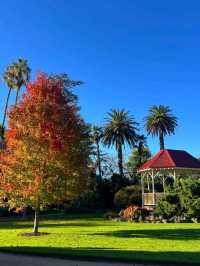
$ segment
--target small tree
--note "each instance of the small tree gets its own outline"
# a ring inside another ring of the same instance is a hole
[[[139,167],[150,159],[151,155],[151,153],[148,147],[143,147],[142,151],[139,150],[138,147],[136,148],[134,148],[131,153],[126,164],[126,169],[129,176],[134,179],[135,178],[137,179],[139,177],[137,171]]]
[[[78,113],[78,109],[75,103],[64,94],[63,81],[43,74],[39,74],[36,80],[28,85],[27,90],[23,97],[22,101],[9,112],[8,121],[8,129],[6,133],[7,149],[2,151],[1,162],[1,169],[0,184],[1,196],[6,197],[11,208],[16,207],[22,208],[26,206],[31,206],[35,211],[34,234],[38,234],[39,212],[41,208],[51,204],[73,199],[86,192],[87,184],[87,166],[89,154],[88,144],[88,134],[84,123]]]

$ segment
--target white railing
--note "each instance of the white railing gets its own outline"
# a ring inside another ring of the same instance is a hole
[[[157,204],[159,200],[164,194],[163,192],[158,192],[154,193],[143,193],[143,205],[146,206],[153,206],[157,205]]]

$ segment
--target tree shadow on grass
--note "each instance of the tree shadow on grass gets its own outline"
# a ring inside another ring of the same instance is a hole
[[[92,227],[101,226],[105,226],[105,221],[99,218],[100,217],[96,214],[87,214],[79,216],[77,214],[75,215],[68,215],[70,216],[64,215],[55,217],[50,215],[41,215],[40,220],[40,227],[44,228],[45,227],[51,227],[49,228],[58,227],[85,227],[89,226]],[[3,229],[22,229],[31,228],[33,223],[34,217],[32,216],[28,216],[25,220],[20,217],[16,218],[2,217],[0,217],[0,230]],[[115,224],[107,223],[106,226],[116,226]],[[58,223],[56,222],[58,219]]]
[[[161,229],[143,230],[137,229],[139,230],[126,230],[112,231],[104,233],[105,232],[99,233],[95,233],[91,235],[100,236],[116,237],[121,238],[144,238],[157,239],[176,240],[200,240],[200,229]]]
[[[110,227],[115,226],[117,225],[110,224],[106,224],[106,226],[103,222],[101,223],[99,222],[97,223],[89,221],[77,222],[67,222],[62,221],[61,223],[54,223],[46,221],[45,220],[43,224],[42,220],[39,225],[40,228],[50,228],[69,227],[96,227],[103,226]],[[11,222],[1,222],[0,220],[0,230],[4,230],[13,229],[13,230],[18,229],[22,229],[31,228],[33,223],[33,222],[31,219],[28,223],[23,221],[24,220],[17,220],[19,221]]]
[[[118,249],[96,248],[87,247],[85,248],[64,248],[42,247],[0,247],[0,251],[4,252],[20,254],[35,255],[52,257],[74,259],[78,259],[98,261],[105,261],[132,262],[152,263],[169,266],[170,265],[185,265],[189,266],[194,265],[200,265],[200,252],[174,251],[158,252],[132,250],[126,251]]]

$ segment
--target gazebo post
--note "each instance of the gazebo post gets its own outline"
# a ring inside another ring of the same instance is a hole
[[[147,175],[147,186],[148,192],[150,190],[149,179],[149,175]]]
[[[174,182],[176,179],[176,171],[174,169]]]
[[[144,207],[144,176],[142,172],[141,176],[141,180],[142,194],[142,207]]]
[[[154,172],[152,169],[152,175],[151,173],[152,181],[152,186],[153,200],[153,206],[155,206],[155,192],[154,179]]]
[[[163,187],[163,191],[165,194],[165,176],[163,174],[162,179]]]

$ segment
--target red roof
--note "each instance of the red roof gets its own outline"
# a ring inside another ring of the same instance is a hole
[[[139,168],[139,171],[143,171],[148,169],[161,168],[183,168],[200,169],[200,161],[185,151],[179,150],[172,150],[166,149],[164,150],[160,150],[152,159],[148,161]]]

